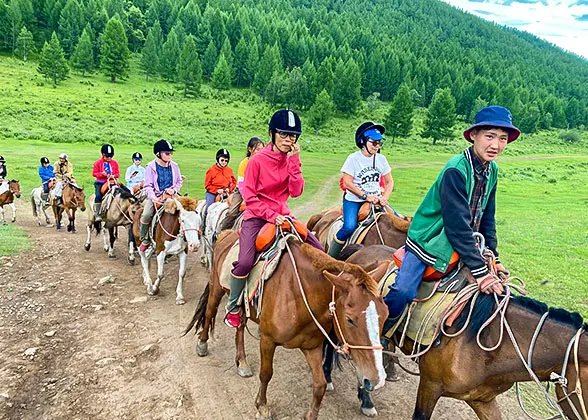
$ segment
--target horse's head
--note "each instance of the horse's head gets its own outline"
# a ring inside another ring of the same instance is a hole
[[[176,206],[179,211],[180,227],[181,233],[183,234],[188,246],[189,251],[195,252],[198,251],[200,244],[200,236],[202,223],[202,219],[200,215],[196,210],[196,201],[189,197],[179,197],[178,199],[174,199]]]
[[[85,201],[86,200],[85,196],[84,187],[78,187],[70,184],[71,187],[73,191],[73,200],[77,208],[79,208],[82,212],[86,210]]]
[[[388,316],[388,309],[377,290],[377,283],[386,272],[387,264],[383,264],[372,272],[368,273],[358,266],[353,264],[345,264],[341,272],[337,275],[324,270],[323,274],[333,285],[335,289],[335,311],[336,321],[335,330],[343,344],[347,344],[355,365],[358,381],[369,391],[382,387],[385,382],[386,375],[383,365],[383,356],[380,335],[383,325]]]
[[[21,196],[19,181],[14,179],[9,181],[9,188],[10,192],[12,192],[16,198],[20,198],[20,194]]]

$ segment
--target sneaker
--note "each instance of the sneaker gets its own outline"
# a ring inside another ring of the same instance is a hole
[[[139,252],[144,253],[150,248],[151,244],[149,243],[142,242],[139,247]]]
[[[239,328],[241,325],[241,318],[240,311],[236,312],[227,312],[226,317],[225,315],[224,323],[230,327],[235,328]]]

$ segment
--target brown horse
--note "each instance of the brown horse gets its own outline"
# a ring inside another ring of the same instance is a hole
[[[306,419],[316,419],[326,388],[326,381],[321,365],[323,335],[316,322],[327,332],[332,331],[335,320],[341,327],[335,331],[341,341],[356,344],[359,348],[349,345],[350,352],[363,385],[370,389],[383,385],[385,376],[378,337],[388,312],[381,297],[377,296],[376,281],[360,267],[335,260],[307,244],[291,241],[288,246],[291,253],[283,255],[274,273],[264,286],[263,297],[263,310],[259,318],[251,305],[251,318],[260,325],[261,336],[260,341],[261,366],[259,375],[261,383],[256,400],[257,418],[271,418],[266,397],[267,386],[273,375],[273,360],[276,347],[281,346],[291,349],[299,348],[304,354],[313,374],[313,397]],[[191,321],[184,334],[193,328],[200,334],[196,350],[200,357],[208,354],[207,341],[214,328],[215,318],[221,298],[228,292],[220,286],[219,278],[223,263],[230,249],[239,237],[235,231],[223,231],[215,246],[211,276]],[[246,359],[244,345],[244,335],[245,321],[236,333],[236,362],[241,374],[250,373]],[[377,279],[385,273],[383,268],[371,274]],[[317,321],[312,321],[311,310]],[[334,305],[334,314],[328,309]]]
[[[401,247],[405,243],[409,226],[412,218],[404,216],[397,216],[392,212],[386,212],[379,217],[376,224],[371,227],[365,236],[361,243],[366,246],[379,244],[397,248]],[[318,214],[312,216],[307,223],[307,227],[314,232],[316,237],[327,250],[332,238],[328,237],[329,231],[332,225],[342,214],[341,208],[337,207],[328,209]]]
[[[513,298],[506,311],[506,319],[511,328],[517,347],[522,351],[522,357],[518,355],[512,340],[507,335],[495,351],[483,351],[477,343],[476,336],[482,325],[490,316],[495,306],[494,296],[482,295],[476,301],[472,317],[464,333],[453,338],[442,335],[432,349],[419,358],[420,379],[413,419],[430,419],[440,397],[449,397],[464,401],[471,407],[480,419],[497,420],[502,419],[496,397],[512,387],[515,382],[524,382],[533,380],[523,363],[529,358],[533,372],[540,381],[554,381],[551,375],[561,375],[567,382],[567,392],[561,385],[563,379],[555,386],[561,409],[568,419],[587,420],[588,392],[588,325],[584,324],[580,315],[560,309],[549,308],[543,303],[524,297]],[[378,245],[361,249],[349,259],[364,267],[372,267],[380,262],[383,255],[390,251]],[[483,331],[480,342],[487,347],[498,342],[500,335],[500,322],[498,319]],[[454,332],[466,324],[467,307],[458,322],[449,332]],[[415,343],[408,338],[401,350],[406,354],[410,354]],[[569,399],[565,398],[565,392],[571,394]],[[362,397],[370,396],[364,392]]]
[[[52,209],[55,217],[56,227],[59,232],[61,229],[62,216],[65,210],[68,217],[69,223],[68,221],[67,232],[76,233],[75,224],[75,213],[78,208],[82,211],[86,211],[85,202],[85,195],[83,187],[79,187],[71,182],[65,182],[62,193],[62,199],[63,205],[57,205],[54,199],[52,201]]]
[[[4,206],[9,205],[12,210],[12,218],[11,222],[14,223],[16,220],[16,208],[14,202],[14,198],[20,198],[20,194],[21,196],[19,181],[12,179],[14,180],[5,181],[3,182],[8,184],[8,189],[0,194],[0,214],[2,219],[2,223],[6,224],[4,213]],[[0,192],[4,189],[0,188]]]

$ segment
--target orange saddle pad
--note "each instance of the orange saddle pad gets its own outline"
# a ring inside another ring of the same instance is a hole
[[[256,239],[256,252],[263,252],[269,249],[277,236],[277,225],[273,223],[266,223],[260,231]],[[305,224],[295,219],[293,223],[296,231],[305,242],[308,236],[308,230]],[[291,232],[292,230],[291,222],[286,221],[280,228],[285,232]]]
[[[110,180],[110,181],[103,184],[101,188],[101,194],[105,195],[109,188],[117,184],[117,182],[113,180]]]
[[[451,272],[457,265],[459,261],[459,254],[454,251],[452,255],[447,269],[445,272],[441,272],[432,267],[428,266],[425,270],[423,276],[423,280],[428,281],[433,281],[441,279],[445,274]],[[393,258],[397,267],[401,267],[405,254],[405,246],[401,246],[393,255]]]

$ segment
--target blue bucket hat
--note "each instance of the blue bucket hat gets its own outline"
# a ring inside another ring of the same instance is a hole
[[[508,144],[518,138],[521,131],[512,124],[512,114],[507,108],[500,106],[489,106],[480,110],[475,116],[475,124],[463,132],[464,137],[468,142],[473,143],[473,141],[470,136],[471,131],[480,126],[490,126],[505,129],[508,133]]]

